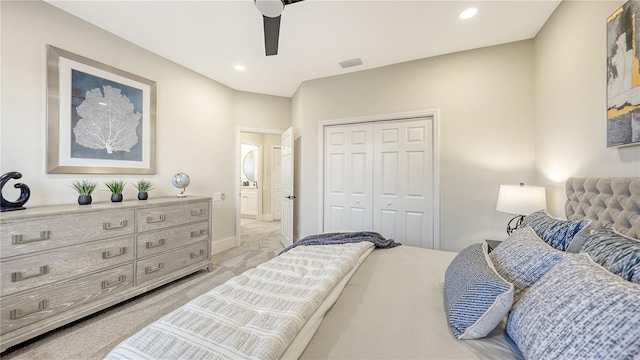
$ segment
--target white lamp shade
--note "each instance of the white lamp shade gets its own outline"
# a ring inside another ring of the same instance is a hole
[[[542,209],[546,209],[546,196],[544,187],[536,186],[530,186],[522,184],[520,185],[501,185],[500,187],[496,210],[499,211],[519,215],[528,215],[534,212]]]

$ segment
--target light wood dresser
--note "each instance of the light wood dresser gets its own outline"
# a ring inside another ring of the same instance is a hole
[[[190,196],[185,198],[160,198],[143,201],[135,200],[118,203],[97,203],[90,205],[69,205],[34,207],[23,210],[0,213],[0,332],[1,352],[9,347],[113,305],[194,272],[204,269],[212,270],[211,255],[211,198]]]

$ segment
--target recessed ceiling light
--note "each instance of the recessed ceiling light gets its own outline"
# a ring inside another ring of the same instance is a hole
[[[461,12],[459,16],[460,16],[461,19],[468,19],[476,15],[478,11],[477,8],[472,8],[474,7],[470,8],[469,8]]]
[[[234,69],[238,71],[244,71],[246,70],[245,66],[238,64],[236,65],[234,65]]]

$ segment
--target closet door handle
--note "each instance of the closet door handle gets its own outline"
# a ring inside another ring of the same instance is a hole
[[[126,227],[128,222],[127,221],[126,219],[122,219],[121,221],[120,219],[119,225],[113,225],[109,222],[107,222],[103,223],[103,230],[111,230],[124,228]]]
[[[48,231],[41,231],[40,234],[39,238],[29,239],[23,239],[23,235],[20,234],[16,235],[12,235],[12,244],[20,244],[32,242],[48,240],[50,236],[50,232]]]
[[[38,303],[38,308],[34,310],[26,312],[18,308],[19,309],[14,309],[10,311],[10,319],[12,320],[16,320],[21,318],[41,311],[46,310],[49,304],[48,300],[44,299]]]

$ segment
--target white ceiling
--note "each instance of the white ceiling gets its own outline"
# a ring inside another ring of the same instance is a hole
[[[51,4],[146,49],[237,90],[291,97],[302,81],[373,68],[428,57],[533,38],[562,0],[498,0],[440,1],[420,0],[396,1],[358,0],[308,0],[286,6],[282,16],[278,56],[264,56],[262,16],[255,7],[253,0],[150,1],[66,0],[44,0]],[[354,58],[362,58],[363,65],[343,70],[337,63]],[[458,16],[461,11],[472,6],[478,8],[478,14],[470,20],[461,20]],[[247,67],[243,73],[233,69],[237,63]]]

